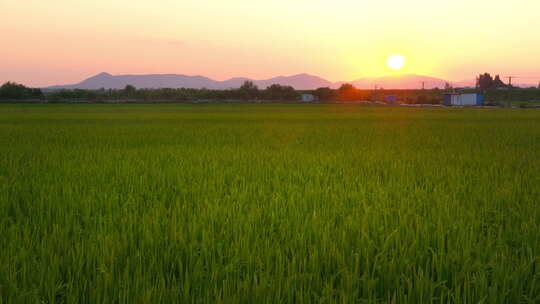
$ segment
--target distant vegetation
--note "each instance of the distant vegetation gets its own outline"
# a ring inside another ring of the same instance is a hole
[[[485,94],[487,104],[501,105],[540,102],[540,88],[519,88],[506,85],[501,81],[498,75],[493,78],[487,73],[478,76],[476,88],[452,88],[449,83],[442,89],[411,90],[387,89],[382,88],[375,90],[356,89],[352,84],[342,84],[340,88],[336,89],[325,87],[314,90],[296,90],[292,87],[275,84],[269,86],[265,89],[260,89],[252,81],[246,81],[240,88],[220,90],[183,88],[139,89],[129,84],[123,89],[111,89],[89,90],[78,89],[50,91],[43,93],[40,89],[28,88],[17,83],[7,82],[0,89],[0,101],[7,102],[24,102],[28,101],[56,103],[71,103],[75,102],[94,103],[157,103],[224,102],[294,102],[299,101],[300,95],[306,93],[315,95],[320,103],[344,103],[356,101],[385,101],[385,96],[394,95],[398,103],[415,104],[442,104],[443,94],[453,92],[481,92]]]
[[[0,87],[0,100],[5,100],[9,99],[14,100],[35,99],[39,99],[43,98],[43,94],[41,90],[36,88],[29,88],[21,84],[13,82],[7,82]]]
[[[497,75],[493,78],[489,73],[480,74],[477,78],[476,88],[483,91],[487,90],[491,90],[505,88],[512,88],[512,86],[503,83],[499,75]]]
[[[105,89],[95,90],[85,90],[79,89],[54,91],[46,94],[49,101],[56,102],[80,101],[101,102],[109,101],[156,102],[170,102],[209,101],[225,101],[229,100],[246,101],[262,100],[283,101],[293,101],[299,98],[300,91],[295,91],[291,86],[284,86],[277,84],[272,85],[262,91],[250,81],[246,81],[240,88],[236,89],[219,90],[201,89],[183,88],[175,89],[171,88],[153,89],[137,89],[133,86],[129,85],[120,90]]]

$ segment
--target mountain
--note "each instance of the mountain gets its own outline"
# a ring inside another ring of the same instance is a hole
[[[426,89],[435,88],[433,87],[443,88],[447,81],[442,79],[418,75],[406,75],[358,79],[351,82],[337,82],[333,83],[325,79],[304,73],[290,76],[282,76],[261,80],[254,80],[247,78],[233,78],[223,81],[218,81],[202,76],[192,76],[176,74],[121,75],[112,75],[108,73],[100,73],[76,84],[55,86],[44,88],[48,90],[71,89],[121,89],[128,85],[132,85],[138,88],[192,88],[223,89],[238,88],[246,81],[251,80],[260,88],[265,88],[273,84],[288,85],[293,87],[298,90],[306,90],[315,89],[321,87],[328,87],[337,88],[344,83],[350,83],[361,89],[371,89],[375,87],[387,89],[420,89],[423,81]]]
[[[259,80],[254,82],[261,88],[265,88],[273,84],[288,85],[293,87],[298,90],[308,90],[315,89],[321,87],[329,87],[333,85],[331,82],[322,78],[303,73],[304,74],[300,74],[286,77],[285,76],[281,76],[273,78],[266,80]]]
[[[332,86],[332,83],[322,78],[306,74],[301,74],[290,76],[281,76],[269,79],[261,80],[253,80],[246,78],[233,78],[223,81],[217,81],[206,77],[198,76],[191,76],[175,74],[126,75],[112,75],[108,73],[100,73],[77,84],[54,86],[48,87],[47,90],[72,89],[98,89],[102,88],[109,89],[121,89],[129,84],[139,88],[197,88],[220,89],[239,88],[246,80],[252,80],[259,88],[265,88],[273,84],[289,85],[299,90],[306,90],[326,86]]]
[[[50,87],[46,89],[98,89],[102,88],[109,89],[121,89],[130,84],[138,88],[178,88],[182,87],[189,88],[204,88],[215,89],[220,88],[217,81],[201,76],[191,76],[171,74],[130,75],[112,75],[108,73],[101,73],[76,84]]]

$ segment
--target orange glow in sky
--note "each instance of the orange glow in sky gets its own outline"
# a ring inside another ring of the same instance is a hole
[[[207,76],[219,80],[240,76],[259,79],[305,72],[336,81],[405,73],[421,74],[458,81],[471,80],[482,71],[505,75],[538,75],[540,68],[540,17],[540,0],[474,0],[386,0],[370,1],[348,0],[297,0],[293,1],[213,0],[204,1],[170,0],[50,0],[0,0],[0,7],[0,82],[11,80],[34,86],[73,83],[100,72],[117,74],[170,73]],[[395,71],[388,68],[386,59],[393,54],[402,54],[407,64]]]

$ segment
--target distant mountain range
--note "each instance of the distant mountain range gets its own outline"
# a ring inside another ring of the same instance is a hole
[[[52,86],[44,89],[49,90],[72,89],[122,89],[128,84],[139,88],[192,88],[223,89],[238,88],[247,80],[251,80],[260,88],[265,88],[273,84],[288,85],[293,87],[298,90],[309,90],[321,87],[326,87],[337,88],[345,83],[349,83],[360,89],[384,88],[385,89],[418,89],[422,88],[422,82],[427,90],[436,87],[443,88],[447,81],[443,79],[418,75],[405,75],[374,78],[363,78],[348,82],[331,82],[320,77],[307,74],[299,74],[291,76],[281,76],[263,80],[257,80],[246,78],[233,78],[223,81],[218,81],[202,76],[192,76],[177,74],[120,75],[112,75],[108,73],[101,73],[76,84]],[[458,86],[472,85],[461,82]]]

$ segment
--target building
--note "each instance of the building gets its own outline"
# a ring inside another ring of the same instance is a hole
[[[465,106],[483,105],[484,103],[484,95],[479,93],[456,94],[454,93],[452,94],[444,94],[444,102],[442,102],[446,105]]]
[[[393,104],[397,102],[397,96],[395,95],[386,95],[385,97],[385,101],[390,104]]]
[[[454,93],[450,93],[448,94],[444,94],[443,104],[449,106],[454,104],[454,105],[458,103],[459,98],[460,94]]]
[[[315,95],[311,94],[301,94],[301,99],[299,99],[303,102],[312,102],[317,101],[317,97]]]

